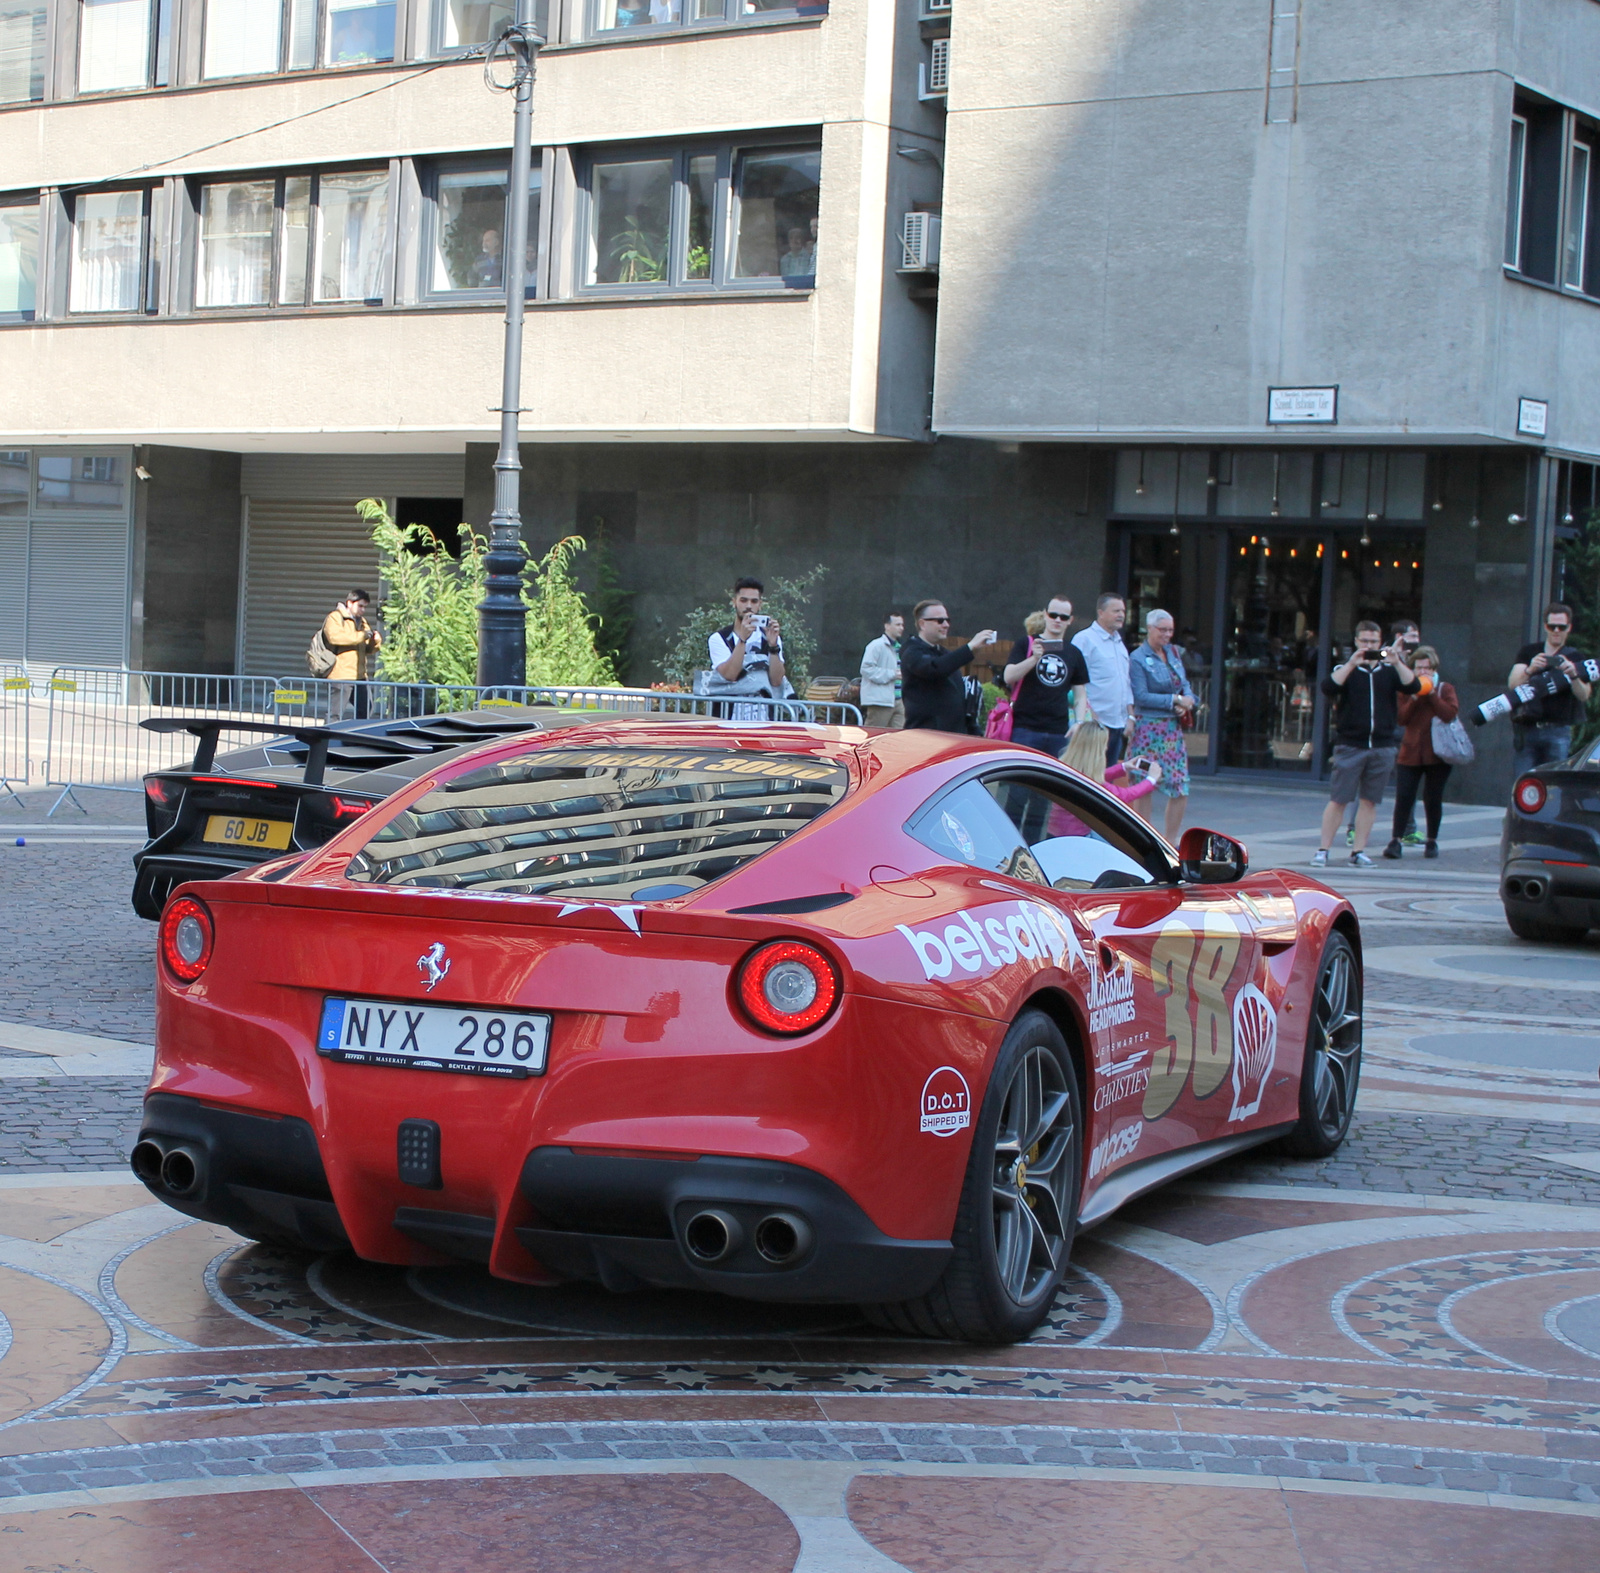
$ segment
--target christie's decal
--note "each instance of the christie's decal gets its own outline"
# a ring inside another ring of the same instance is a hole
[[[1067,959],[1088,969],[1088,960],[1066,916],[1033,902],[1017,901],[959,913],[941,929],[913,929],[903,924],[895,926],[914,950],[928,980],[944,979],[955,973],[982,976],[1018,960],[1050,960],[1061,966]]]
[[[922,1091],[920,1113],[920,1132],[941,1137],[952,1136],[971,1124],[971,1101],[969,1087],[963,1075],[953,1067],[941,1066],[929,1076]]]

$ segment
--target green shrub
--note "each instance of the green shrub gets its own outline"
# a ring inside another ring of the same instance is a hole
[[[814,588],[827,571],[825,565],[818,565],[794,579],[767,578],[763,611],[779,619],[786,663],[786,674],[797,695],[803,697],[810,680],[817,642],[805,611]],[[708,668],[708,640],[711,634],[732,622],[731,597],[694,609],[672,637],[661,662],[662,677],[686,690],[691,689],[695,672]]]
[[[383,583],[384,644],[378,659],[378,677],[397,683],[476,684],[478,605],[484,596],[486,539],[463,523],[459,528],[463,552],[458,563],[434,533],[422,525],[398,526],[381,501],[367,498],[355,506],[370,527]],[[597,619],[573,579],[572,561],[586,546],[581,536],[571,536],[557,542],[541,559],[530,559],[524,571],[527,600],[527,681],[530,686],[553,684],[612,686],[618,681],[612,663],[596,650]]]

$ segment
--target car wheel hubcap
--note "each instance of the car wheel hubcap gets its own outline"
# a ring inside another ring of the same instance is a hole
[[[1002,1285],[1012,1300],[1024,1306],[1051,1291],[1067,1252],[1069,1198],[1073,1180],[1072,1165],[1076,1131],[1072,1102],[1061,1063],[1043,1046],[1026,1050],[1004,1093],[994,1152],[992,1206],[996,1260]]]
[[[1330,959],[1318,983],[1315,1002],[1312,1041],[1317,1050],[1313,1078],[1314,1108],[1319,1125],[1329,1137],[1340,1135],[1351,1117],[1362,1048],[1362,1018],[1353,955],[1341,946]]]

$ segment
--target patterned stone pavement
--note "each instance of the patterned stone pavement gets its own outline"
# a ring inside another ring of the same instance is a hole
[[[24,940],[31,976],[0,1028],[0,1571],[263,1573],[291,1557],[307,1573],[372,1569],[940,1573],[1229,1567],[1302,1573],[1537,1567],[1553,1573],[1600,1567],[1600,1100],[1596,950],[1519,946],[1495,924],[1491,877],[1412,866],[1333,876],[1361,907],[1368,953],[1425,950],[1424,965],[1370,966],[1367,1059],[1359,1126],[1335,1159],[1305,1165],[1262,1150],[1148,1196],[1079,1241],[1073,1272],[1048,1325],[1026,1346],[997,1350],[888,1338],[839,1308],[753,1307],[704,1297],[502,1285],[467,1267],[389,1268],[262,1248],[154,1205],[122,1167],[139,1081],[73,1071],[102,1063],[92,1037],[138,1042],[148,927],[93,905],[85,881],[123,900],[124,848],[54,843],[36,863],[0,862],[0,890],[46,911],[52,878],[70,883],[62,908],[86,913],[88,954],[51,936]],[[1504,958],[1537,960],[1537,987],[1501,981]]]

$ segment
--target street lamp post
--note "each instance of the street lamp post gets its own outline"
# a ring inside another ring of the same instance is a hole
[[[492,86],[514,93],[515,117],[502,270],[507,294],[502,382],[500,444],[494,465],[495,491],[486,556],[486,594],[479,606],[479,641],[477,679],[479,687],[522,687],[526,672],[526,604],[522,595],[522,572],[527,556],[521,539],[519,421],[532,129],[532,95],[537,53],[544,43],[533,22],[534,0],[517,0],[514,20],[490,47],[486,69],[503,53],[513,60],[515,74],[508,85],[490,80]]]

